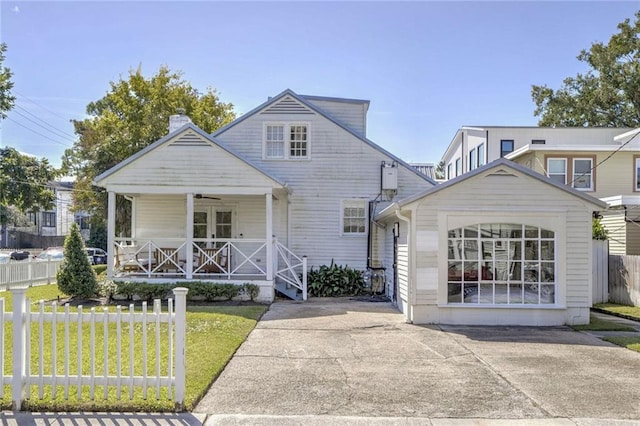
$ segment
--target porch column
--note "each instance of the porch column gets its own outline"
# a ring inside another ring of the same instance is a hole
[[[186,279],[192,279],[193,275],[193,227],[194,205],[194,193],[187,193],[186,196],[186,261],[185,269],[186,273]]]
[[[108,195],[107,227],[107,275],[109,278],[113,277],[114,265],[115,225],[116,199],[115,192],[109,190]]]
[[[266,195],[266,253],[267,257],[266,262],[266,280],[269,281],[273,280],[273,268],[274,264],[273,253],[273,208],[272,195],[269,191]]]

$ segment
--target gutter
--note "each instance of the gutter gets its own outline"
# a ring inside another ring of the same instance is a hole
[[[410,218],[402,215],[400,211],[400,207],[396,201],[393,205],[396,217],[407,224],[407,246],[409,251],[407,265],[408,281],[407,285],[408,289],[408,293],[407,308],[409,312],[405,312],[405,316],[409,322],[413,322],[412,318],[413,318],[412,308],[413,304],[413,292],[411,283],[414,282],[413,265],[414,263],[413,258],[415,254],[412,245],[412,230]]]

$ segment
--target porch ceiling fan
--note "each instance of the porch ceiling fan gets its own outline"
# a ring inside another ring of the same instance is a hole
[[[195,194],[195,199],[205,199],[216,200],[220,200],[220,198],[216,197],[208,196],[201,194]]]

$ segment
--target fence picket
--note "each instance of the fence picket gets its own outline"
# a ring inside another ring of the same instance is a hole
[[[4,300],[0,298],[0,330],[4,331],[7,320],[13,322],[14,336],[13,359],[13,376],[2,375],[0,386],[0,398],[5,383],[12,383],[12,405],[15,410],[19,410],[24,399],[31,397],[31,388],[38,389],[37,398],[46,398],[45,388],[51,387],[51,397],[55,399],[58,385],[63,385],[65,401],[69,399],[69,390],[72,385],[76,385],[77,397],[81,402],[84,387],[89,386],[89,399],[95,400],[97,386],[103,386],[103,397],[109,399],[109,387],[115,387],[116,398],[121,400],[123,387],[127,385],[129,400],[134,398],[134,386],[142,387],[146,399],[148,387],[155,384],[157,400],[161,398],[162,388],[166,387],[169,398],[174,400],[177,407],[184,407],[184,356],[186,289],[174,292],[176,299],[170,298],[167,303],[167,313],[163,314],[160,300],[154,300],[153,312],[149,312],[146,302],[142,304],[142,313],[136,313],[134,304],[130,304],[128,314],[123,314],[121,306],[116,307],[115,314],[104,307],[100,312],[94,306],[85,314],[82,305],[77,307],[77,312],[72,312],[68,303],[64,305],[64,312],[59,312],[57,301],[51,304],[50,312],[44,301],[39,301],[38,309],[31,313],[31,306],[25,294],[26,288],[11,290],[14,295],[14,313],[6,313]],[[57,366],[57,354],[59,343],[57,329],[59,320],[63,322],[64,340],[64,374],[61,378]],[[136,323],[142,324],[142,335],[143,371],[136,377],[135,348],[141,338]],[[115,325],[116,356],[115,375],[109,375],[109,348],[113,341],[109,328]],[[70,355],[72,342],[70,338],[72,321],[77,325],[76,365],[71,364]],[[32,346],[30,342],[32,323],[39,334],[33,347],[38,352],[33,354],[38,365],[31,369]],[[4,371],[5,359],[3,351],[5,346],[3,331],[0,335],[0,372]],[[148,326],[155,327],[155,351],[149,351]],[[156,356],[155,374],[149,374],[148,354]],[[123,345],[123,326],[129,326],[128,348]],[[51,347],[50,367],[45,366],[45,349]],[[103,338],[103,360],[99,359],[99,337]],[[161,361],[166,354],[166,375],[160,375],[164,368]],[[129,358],[128,368],[122,362],[127,350]],[[87,369],[83,365],[83,354],[89,356]],[[102,321],[103,333],[96,329]],[[166,334],[161,330],[167,325]]]
[[[640,256],[636,255],[609,255],[609,302],[629,305],[640,306]]]

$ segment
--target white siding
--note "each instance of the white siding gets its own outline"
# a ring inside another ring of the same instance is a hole
[[[367,104],[363,102],[334,101],[322,99],[308,99],[308,102],[318,107],[330,116],[344,124],[347,127],[361,135],[366,136],[366,120]]]
[[[217,137],[229,147],[260,166],[270,174],[287,183],[292,192],[290,199],[291,240],[288,247],[299,255],[308,255],[309,265],[328,264],[332,261],[361,269],[366,268],[367,235],[341,235],[341,202],[346,199],[374,200],[380,192],[381,161],[392,162],[392,159],[318,114],[262,114],[258,113],[237,124]],[[265,122],[302,122],[309,123],[309,138],[310,160],[262,160],[263,131]],[[398,181],[399,185],[398,199],[428,188],[430,184],[412,170],[399,165]]]

